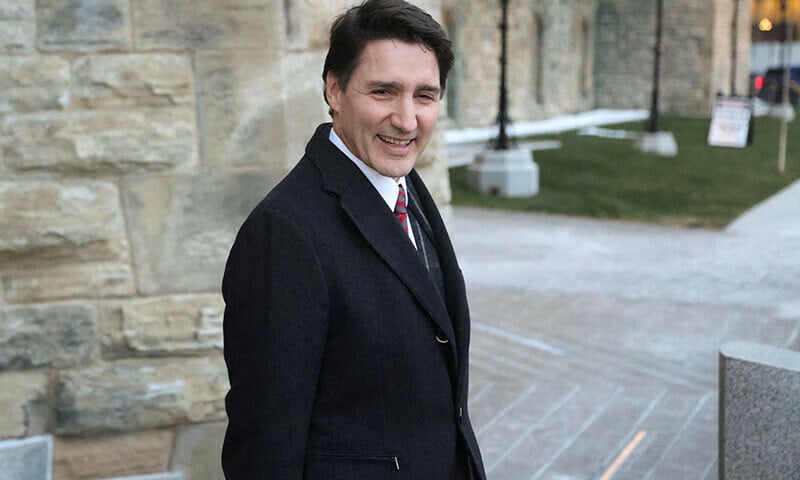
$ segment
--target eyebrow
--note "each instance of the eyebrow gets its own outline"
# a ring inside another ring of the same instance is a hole
[[[383,89],[392,89],[394,90],[401,89],[402,85],[398,82],[386,81],[373,81],[368,84],[370,89],[378,88]],[[429,92],[439,94],[441,91],[440,87],[438,86],[427,84],[416,86],[415,91],[419,92],[420,91]]]

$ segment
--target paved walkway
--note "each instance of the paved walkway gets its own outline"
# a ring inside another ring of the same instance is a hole
[[[727,341],[748,340],[800,350],[800,181],[747,213],[724,231],[675,228],[619,222],[463,208],[455,208],[451,228],[469,290],[473,319],[471,379],[471,411],[491,480],[539,479],[670,480],[717,479],[717,398],[718,348]]]

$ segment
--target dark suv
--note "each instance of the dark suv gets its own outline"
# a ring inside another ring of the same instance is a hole
[[[781,103],[783,99],[782,89],[784,68],[774,68],[768,70],[763,76],[755,78],[757,93],[758,98],[770,103]],[[800,104],[800,66],[792,66],[790,70],[789,100],[792,105],[796,105]]]

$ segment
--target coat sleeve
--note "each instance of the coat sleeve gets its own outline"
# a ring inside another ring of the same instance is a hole
[[[286,479],[302,479],[306,444],[318,377],[327,335],[328,311],[327,291],[320,263],[309,240],[296,225],[279,214],[256,210],[241,227],[228,259],[222,285],[223,296],[226,304],[224,318],[224,354],[230,381],[230,390],[226,397],[228,424],[222,454],[223,469],[227,480]]]

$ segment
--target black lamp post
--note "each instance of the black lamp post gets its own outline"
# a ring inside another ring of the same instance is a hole
[[[737,96],[737,87],[736,83],[737,73],[737,68],[738,33],[738,28],[739,6],[740,0],[733,0],[734,6],[732,21],[731,44],[731,79],[730,92],[733,97]]]
[[[654,52],[654,69],[651,106],[648,127],[648,132],[657,132],[660,130],[659,123],[659,108],[658,104],[659,92],[660,70],[660,62],[662,47],[663,10],[663,0],[657,0],[656,25],[656,38]]]
[[[501,0],[502,14],[502,19],[500,24],[501,36],[501,46],[500,67],[501,71],[498,121],[499,125],[499,131],[498,136],[494,141],[492,146],[494,150],[509,150],[512,146],[512,142],[508,136],[506,130],[507,125],[509,122],[508,114],[507,85],[507,42],[508,20],[508,0]]]
[[[508,8],[509,0],[501,0],[502,13],[501,28],[500,85],[499,112],[497,120],[499,127],[498,136],[487,143],[487,150],[478,154],[467,172],[467,182],[481,193],[508,197],[529,197],[538,193],[538,166],[533,160],[530,150],[515,148],[506,131],[508,120],[508,100],[506,80],[508,17]]]

